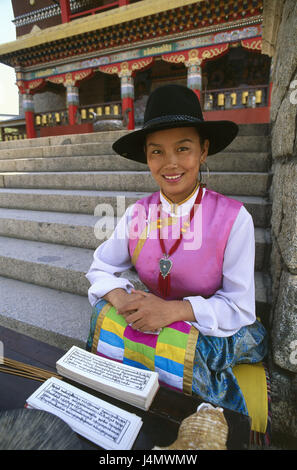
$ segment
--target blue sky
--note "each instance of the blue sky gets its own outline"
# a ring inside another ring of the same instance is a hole
[[[15,72],[13,68],[4,65],[0,63],[0,113],[9,114],[18,114],[18,90],[15,84],[16,80]],[[14,23],[12,23],[12,19],[14,18],[11,4],[11,0],[0,0],[0,44],[7,43],[15,40],[16,36]]]

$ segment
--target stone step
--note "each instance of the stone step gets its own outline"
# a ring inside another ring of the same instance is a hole
[[[101,138],[101,140],[97,142],[92,142],[88,141],[84,143],[77,143],[73,144],[67,143],[59,145],[47,145],[19,148],[0,148],[0,160],[2,159],[35,158],[62,157],[71,156],[93,156],[115,154],[112,148],[113,141],[106,141]],[[248,136],[244,135],[236,137],[232,143],[225,149],[225,152],[268,152],[268,138],[265,136]]]
[[[0,277],[1,302],[0,317],[0,324],[5,327],[9,328],[58,347],[67,351],[73,345],[85,348],[89,330],[91,313],[92,310],[87,297],[73,294],[20,281],[3,277]]]
[[[239,129],[238,136],[245,135],[252,135],[254,136],[259,135],[266,136],[269,134],[270,130],[270,124],[268,123],[258,123],[254,124],[240,124],[238,125]]]
[[[93,256],[93,250],[35,241],[24,240],[5,237],[0,237],[0,276],[11,278],[55,289],[80,295],[86,295],[89,284],[85,276],[85,274],[92,262]]]
[[[98,204],[109,204],[113,208],[115,216],[119,217],[127,207],[143,197],[147,196],[151,193],[135,192],[121,192],[103,191],[81,190],[66,190],[36,189],[12,189],[0,188],[0,207],[4,208],[43,211],[48,211],[72,213],[87,214],[94,215],[94,211]],[[270,219],[271,205],[265,198],[252,196],[231,196],[236,199],[241,200],[252,216],[256,227],[268,227]]]
[[[94,172],[45,172],[4,173],[0,173],[0,187],[4,188],[32,188],[71,189],[79,189],[123,191],[150,192],[158,190],[158,187],[149,172],[136,171],[116,172],[109,171],[101,172],[98,171]],[[271,175],[260,172],[210,172],[209,179],[205,173],[202,180],[215,191],[224,194],[247,196],[266,196],[270,183]]]
[[[115,153],[112,149],[112,142],[101,141],[99,142],[89,142],[77,144],[53,145],[45,145],[38,147],[32,147],[0,149],[0,160],[27,158],[46,158],[61,157],[84,156],[93,156],[115,154]]]
[[[71,171],[115,171],[119,170],[123,171],[127,170],[138,171],[148,170],[147,164],[141,164],[113,154],[113,155],[82,156],[52,157],[45,158],[41,157],[30,158],[4,159],[0,160],[0,172],[22,172]],[[246,153],[240,152],[224,153],[207,157],[207,164],[210,171],[233,171],[243,172],[247,171],[258,172],[263,172],[268,171],[270,164],[267,153],[262,152]]]
[[[71,144],[98,143],[105,141],[113,142],[122,136],[130,132],[126,130],[119,130],[115,131],[96,132],[84,134],[74,134],[46,137],[41,137],[32,139],[5,141],[0,143],[0,151],[6,149],[19,149],[39,147],[44,146],[67,145]],[[269,132],[269,124],[245,124],[243,125],[239,125],[239,130],[238,137],[243,136],[267,136]]]
[[[34,139],[25,139],[6,141],[0,142],[0,151],[6,149],[19,149],[40,147],[47,146],[67,145],[74,144],[97,143],[101,143],[102,141],[111,142],[111,143],[122,136],[130,132],[126,130],[119,130],[117,131],[111,131],[97,132],[81,134],[74,134],[55,136],[32,138]]]
[[[93,260],[93,250],[62,245],[4,237],[0,237],[0,276],[34,284],[78,295],[86,296],[89,287],[89,283],[85,276]],[[263,310],[269,299],[267,294],[266,277],[265,273],[260,272],[256,272],[255,276],[256,298],[257,308]],[[138,277],[136,271],[130,270],[121,274],[121,276],[130,279],[136,288],[141,289],[143,286]]]
[[[147,165],[132,161],[114,154],[112,155],[82,156],[71,155],[64,157],[64,156],[44,158],[45,157],[9,159],[5,160],[0,160],[0,172],[46,172],[85,171],[111,171],[115,170],[128,171],[147,171],[148,169]],[[265,172],[265,161],[258,158],[263,162],[257,165],[261,171],[263,167]]]
[[[57,244],[66,245],[72,247],[86,248],[95,250],[100,244],[110,237],[117,223],[117,219],[113,217],[105,217],[101,218],[101,224],[99,217],[83,214],[72,214],[57,212],[44,212],[23,210],[7,209],[0,208],[0,236]],[[270,243],[269,231],[267,229],[255,228],[256,254],[255,270],[260,270],[264,269],[267,257],[267,253]],[[94,228],[99,221],[100,227]]]

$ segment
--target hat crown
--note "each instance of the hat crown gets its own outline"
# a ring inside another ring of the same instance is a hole
[[[198,97],[192,90],[187,87],[180,85],[171,84],[162,86],[153,91],[149,97],[146,107],[144,117],[144,126],[154,120],[166,120],[167,116],[169,121],[174,117],[186,117],[191,118],[195,120],[204,121],[200,104]]]

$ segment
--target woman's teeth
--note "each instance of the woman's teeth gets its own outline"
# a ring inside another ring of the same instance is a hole
[[[167,179],[171,180],[175,180],[181,177],[183,175],[181,174],[173,176],[164,175],[164,178]]]

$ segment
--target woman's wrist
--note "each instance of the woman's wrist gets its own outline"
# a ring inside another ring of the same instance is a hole
[[[187,300],[170,300],[172,301],[168,301],[168,314],[172,324],[175,321],[188,321],[192,322],[196,320],[192,307],[191,303]]]
[[[192,322],[196,321],[196,320],[191,304],[188,300],[174,300],[170,301],[166,301],[166,308],[168,324],[172,323],[176,321],[187,321]]]
[[[116,309],[118,309],[127,301],[127,297],[129,296],[125,289],[120,288],[116,288],[106,294],[103,298],[113,305]]]

